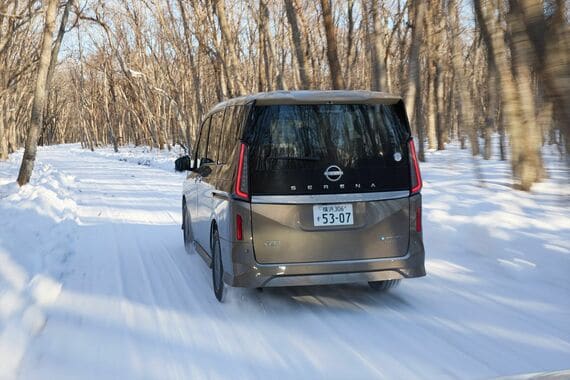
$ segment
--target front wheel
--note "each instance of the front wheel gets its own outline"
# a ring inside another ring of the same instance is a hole
[[[371,288],[378,291],[387,291],[395,287],[400,283],[400,279],[396,279],[394,280],[374,281],[368,283]]]
[[[212,238],[212,262],[212,272],[213,288],[216,298],[220,302],[222,302],[224,292],[223,269],[221,250],[218,233],[219,232],[215,231]]]

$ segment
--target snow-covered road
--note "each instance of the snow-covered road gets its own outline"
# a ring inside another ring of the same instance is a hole
[[[363,284],[258,290],[230,289],[224,304],[218,304],[211,290],[211,273],[198,255],[184,252],[180,227],[180,201],[183,176],[168,170],[170,157],[158,164],[151,159],[138,166],[127,153],[119,154],[83,151],[75,144],[40,149],[33,183],[18,192],[9,182],[15,179],[19,154],[0,166],[0,375],[30,379],[147,378],[158,379],[181,378],[486,378],[532,372],[570,369],[570,194],[567,172],[553,158],[548,182],[538,185],[531,195],[509,189],[507,164],[494,161],[481,163],[487,186],[477,187],[468,153],[452,147],[450,151],[430,154],[424,167],[424,235],[426,243],[428,277],[405,281],[391,293],[379,294]]]

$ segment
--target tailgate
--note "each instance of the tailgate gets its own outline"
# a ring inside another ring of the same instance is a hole
[[[255,203],[251,205],[253,244],[257,262],[270,264],[372,259],[404,256],[408,249],[410,223],[409,219],[409,197],[396,199],[360,202],[351,202],[353,214],[353,224],[340,226],[315,226],[313,216],[314,204],[265,204]]]

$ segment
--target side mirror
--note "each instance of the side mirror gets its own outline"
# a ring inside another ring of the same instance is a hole
[[[191,158],[187,155],[185,155],[175,160],[175,170],[178,172],[191,171],[192,169],[192,165]]]

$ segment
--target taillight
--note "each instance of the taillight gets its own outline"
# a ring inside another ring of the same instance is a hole
[[[249,200],[248,177],[248,156],[247,152],[248,150],[246,145],[243,142],[240,147],[239,159],[238,164],[237,172],[237,176],[235,184],[235,194],[239,197],[245,200]]]
[[[422,180],[419,165],[418,159],[417,158],[416,151],[413,139],[410,139],[408,143],[409,153],[409,158],[411,170],[411,194],[415,194],[420,192],[422,187]]]
[[[418,207],[416,210],[416,232],[422,232],[422,216],[421,207]]]
[[[242,218],[240,214],[236,214],[236,239],[239,241],[243,240],[243,222]]]

